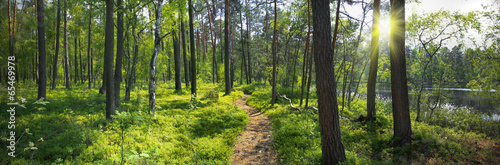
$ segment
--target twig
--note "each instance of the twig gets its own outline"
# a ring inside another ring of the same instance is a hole
[[[290,107],[291,109],[301,111],[301,109],[297,107],[293,106],[292,100],[286,97],[286,95],[280,95],[280,97],[285,99],[289,101],[290,105]]]

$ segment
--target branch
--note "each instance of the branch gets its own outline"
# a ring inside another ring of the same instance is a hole
[[[169,32],[167,33],[161,37],[160,36],[160,41],[165,37],[171,33]]]
[[[293,106],[292,100],[286,97],[286,95],[279,95],[280,97],[285,99],[289,101],[290,105],[290,107],[291,109],[301,111],[301,109],[297,107]]]

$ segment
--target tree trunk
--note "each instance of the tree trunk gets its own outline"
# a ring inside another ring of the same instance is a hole
[[[312,81],[312,71],[313,61],[313,57],[311,54],[310,57],[308,61],[309,61],[309,66],[308,64],[309,70],[308,68],[309,73],[308,74],[309,76],[307,82],[306,90],[306,94],[305,107],[309,106],[308,105],[309,100],[310,88]],[[311,47],[311,52],[314,52],[314,44],[312,44]]]
[[[405,50],[405,8],[405,4],[404,0],[391,0],[391,8],[390,13],[391,21],[390,42],[390,48],[391,86],[393,114],[394,126],[394,134],[393,141],[396,146],[404,146],[411,141],[411,122],[409,110],[408,89],[407,84]]]
[[[338,103],[337,105],[335,74],[334,70],[335,68],[333,63],[334,59],[334,52],[335,44],[331,45],[331,24],[326,22],[330,22],[330,17],[329,0],[312,0],[313,18],[313,25],[314,29],[313,34],[313,45],[316,47],[313,52],[316,65],[316,70],[317,74],[316,78],[318,102],[318,111],[321,134],[321,139],[323,163],[326,165],[335,164],[346,161],[344,146],[341,141],[341,133],[339,124]],[[340,0],[339,0],[337,6],[336,19],[333,42],[337,41],[336,40],[339,21],[339,14]]]
[[[37,99],[45,98],[46,100],[46,87],[47,83],[46,74],[46,61],[45,54],[46,56],[45,45],[45,36],[44,15],[44,5],[43,0],[37,0],[37,5],[38,33],[38,46],[39,54],[38,58],[39,58],[38,68],[39,72],[38,87],[38,94]]]
[[[302,83],[301,90],[300,103],[299,105],[301,106],[303,102],[304,86],[305,88],[306,82],[306,76],[307,78],[306,72],[307,74],[306,68],[309,50],[308,52],[310,36],[311,23],[310,20],[310,2],[311,1],[307,0],[308,6],[307,8],[308,12],[308,29],[306,42],[306,46],[304,54],[303,62],[302,75]]]
[[[182,87],[181,82],[181,65],[180,48],[179,43],[175,30],[172,30],[173,43],[174,47],[174,59],[175,83],[175,87],[176,91],[180,91]]]
[[[82,58],[81,47],[81,41],[79,37],[78,39],[78,47],[81,48],[77,51],[79,51],[80,69],[80,78],[81,84],[84,84],[84,70]]]
[[[240,28],[241,40],[242,60],[242,72],[241,77],[243,77],[243,72],[244,72],[246,80],[246,83],[249,84],[248,71],[247,67],[246,66],[245,48],[244,42],[245,42],[244,38],[243,29],[243,25],[242,12],[240,9],[240,24],[241,24]]]
[[[252,72],[250,52],[251,51],[250,48],[251,37],[250,34],[251,33],[251,29],[249,21],[250,17],[250,13],[248,13],[246,13],[246,17],[247,31],[247,43],[248,61],[248,66],[247,64],[248,70],[248,74],[249,84],[253,83],[252,82]],[[245,0],[246,2],[247,7],[249,8],[248,0]],[[247,9],[247,12],[250,10],[248,9]]]
[[[114,92],[115,106],[119,108],[121,107],[120,96],[120,86],[122,79],[122,65],[124,49],[124,40],[123,31],[124,33],[123,24],[123,9],[122,0],[117,0],[117,4],[118,8],[117,13],[117,43],[116,62],[114,78]]]
[[[125,101],[129,101],[130,100],[130,96],[131,88],[133,88],[135,84],[135,76],[136,66],[138,58],[139,50],[139,44],[138,37],[135,31],[136,30],[135,23],[132,27],[132,34],[134,39],[133,58],[132,62],[132,66],[129,71],[127,85],[126,85]]]
[[[180,7],[180,33],[182,41],[182,48],[183,56],[184,72],[184,76],[186,88],[190,87],[189,86],[189,68],[188,64],[186,48],[185,33],[184,25],[183,20],[183,15],[182,7]]]
[[[89,17],[88,34],[88,47],[87,51],[88,55],[87,60],[88,58],[88,89],[91,89],[92,87],[92,66],[91,44],[91,37],[92,31],[91,27],[92,23],[92,5],[89,4]]]
[[[158,0],[158,4],[156,4],[155,19],[156,19],[155,23],[154,40],[154,51],[153,55],[151,59],[149,71],[149,111],[150,115],[152,113],[156,117],[155,100],[156,79],[156,65],[157,59],[160,49],[161,40],[160,36],[161,32],[161,9],[163,1],[164,0]]]
[[[56,21],[57,19],[56,32],[56,37],[55,50],[55,54],[53,62],[53,68],[52,73],[53,71],[52,80],[52,89],[56,89],[57,81],[57,65],[59,49],[60,28],[60,0],[58,0],[57,3],[57,16]]]
[[[196,61],[195,46],[194,35],[193,12],[193,7],[192,0],[188,0],[189,8],[188,10],[189,14],[189,29],[190,39],[190,43],[191,49],[190,47],[191,57],[191,83],[191,94],[196,94],[197,89],[196,88],[196,75],[197,77],[196,68]]]
[[[207,6],[209,16],[209,20],[210,32],[212,43],[212,54],[213,52],[212,61],[212,83],[218,82],[218,71],[217,66],[216,49],[216,41],[215,26],[213,22],[214,22],[215,17],[213,12],[211,12],[210,6],[208,3],[208,1],[205,1]],[[214,27],[211,26],[214,25]]]
[[[276,65],[277,61],[276,54],[277,49],[276,44],[276,39],[277,35],[276,31],[277,15],[277,8],[276,1],[278,0],[275,0],[274,3],[274,23],[273,38],[273,42],[272,55],[273,61],[272,80],[272,94],[271,105],[273,106],[275,102],[276,98]]]
[[[114,53],[114,36],[113,13],[113,0],[106,0],[106,9],[105,40],[105,47],[104,56],[105,54],[104,63],[104,80],[107,92],[106,93],[106,119],[110,120],[113,119],[112,115],[115,115],[114,83],[113,77]]]
[[[63,59],[64,65],[65,85],[67,89],[70,89],[71,87],[70,71],[69,60],[70,62],[69,55],[68,36],[67,31],[67,22],[68,24],[67,15],[67,0],[65,0],[64,3],[64,44],[65,56]]]
[[[224,20],[225,25],[224,32],[224,45],[225,57],[224,64],[225,70],[224,68],[225,74],[225,95],[230,95],[231,91],[231,87],[230,68],[230,63],[229,50],[230,46],[229,42],[229,23],[230,25],[229,18],[229,0],[225,0],[225,8],[224,12],[225,12],[224,16],[225,22]]]
[[[373,8],[374,12],[373,17],[373,25],[371,45],[370,64],[369,76],[368,80],[367,91],[367,120],[372,120],[375,118],[376,114],[375,104],[376,92],[375,93],[376,85],[376,81],[378,66],[379,41],[379,25],[378,25],[380,14],[380,10],[379,8],[380,4],[380,0],[374,0]]]

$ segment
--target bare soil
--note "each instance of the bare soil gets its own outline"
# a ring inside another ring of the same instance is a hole
[[[271,122],[266,115],[262,114],[259,110],[249,106],[246,103],[246,99],[251,95],[246,95],[239,99],[234,101],[234,103],[237,107],[246,111],[250,118],[244,132],[240,134],[238,139],[235,144],[234,152],[232,158],[232,165],[264,165],[277,164],[277,157],[272,144],[273,139],[271,137],[272,131]]]

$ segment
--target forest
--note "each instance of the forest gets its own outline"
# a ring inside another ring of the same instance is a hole
[[[406,0],[141,0],[2,0],[0,4],[0,164],[301,164],[500,164],[500,0],[464,0],[458,1]]]

